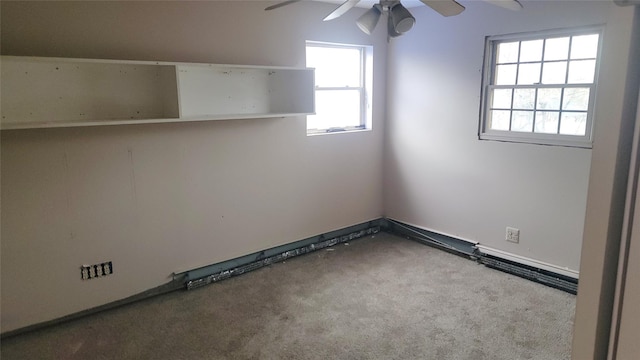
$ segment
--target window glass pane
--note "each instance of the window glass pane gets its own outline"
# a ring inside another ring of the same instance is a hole
[[[359,49],[345,48],[315,47],[309,45],[306,52],[307,58],[306,65],[315,69],[316,86],[325,87],[343,87],[347,86],[354,87],[360,87],[360,81],[361,52]]]
[[[496,74],[495,85],[514,85],[516,79],[517,65],[496,65]]]
[[[564,112],[561,117],[560,134],[567,135],[586,136],[586,131],[587,113],[577,112],[569,112],[571,113]]]
[[[593,34],[591,35],[575,36],[572,38],[571,51],[571,59],[596,58],[597,54],[597,50],[599,34]]]
[[[513,63],[517,62],[518,58],[518,54],[519,42],[512,42],[508,43],[502,43],[498,44],[497,49],[497,64],[506,63]]]
[[[526,85],[535,84],[540,82],[540,77],[541,63],[534,63],[532,64],[522,64],[519,66],[518,77],[518,85]]]
[[[532,132],[533,128],[533,121],[534,115],[533,111],[514,111],[513,116],[511,130],[519,132]]]
[[[538,90],[537,104],[536,108],[540,110],[540,109],[549,110],[560,110],[560,101],[561,97],[562,89],[558,88],[542,88]]]
[[[529,41],[525,41],[521,42],[520,55],[520,62],[541,61],[542,57],[543,40],[533,40]]]
[[[541,111],[537,111],[535,115],[535,121],[534,132],[539,133],[547,133],[556,134],[558,130],[559,112]]]
[[[493,130],[502,130],[509,131],[510,115],[510,111],[506,110],[490,110],[489,128]]]
[[[545,61],[554,60],[563,60],[568,58],[569,42],[569,37],[559,38],[547,39],[545,43],[544,59]]]
[[[571,61],[569,67],[568,84],[585,83],[593,83],[594,79],[595,71],[595,60],[582,60],[580,61]]]
[[[360,91],[356,90],[317,90],[315,99],[316,103],[316,115],[311,115],[307,116],[307,129],[327,129],[335,127],[353,127],[361,125],[360,102]]]
[[[533,109],[535,101],[535,89],[531,88],[532,89],[515,89],[514,96],[513,109]]]
[[[590,88],[565,88],[564,93],[562,108],[564,110],[582,110],[586,111],[588,108],[589,102]]]
[[[542,84],[564,84],[566,80],[567,62],[565,61],[558,62],[552,62],[544,63],[543,67],[542,80]]]
[[[512,89],[494,89],[493,94],[491,108],[495,108],[510,109],[511,107]]]

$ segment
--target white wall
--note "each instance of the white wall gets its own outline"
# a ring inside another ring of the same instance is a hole
[[[372,38],[358,31],[354,21],[364,9],[358,9],[331,23],[320,21],[335,5],[303,2],[269,13],[263,12],[266,2],[106,2],[1,2],[1,54],[294,66],[304,66],[304,40],[374,44],[374,131],[307,137],[304,117],[294,118],[80,128],[3,131],[1,141],[2,227],[1,231],[2,295],[2,332],[46,321],[123,298],[168,282],[174,272],[214,263],[380,217],[382,213],[382,133],[385,102],[386,39],[380,30]],[[113,276],[81,282],[79,266],[113,260]]]
[[[518,12],[511,12],[482,2],[464,2],[467,10],[455,18],[443,18],[427,8],[412,9],[418,21],[413,30],[390,45],[388,80],[388,130],[386,134],[385,171],[385,213],[389,217],[439,232],[478,242],[488,247],[574,271],[579,269],[591,155],[592,150],[487,141],[477,139],[484,44],[485,36],[568,27],[621,22],[622,26],[630,26],[631,16],[609,16],[615,6],[612,1],[523,1],[525,8]],[[520,228],[520,244],[513,244],[505,241],[505,226]],[[605,93],[598,93],[597,108],[610,108],[614,100]],[[606,115],[596,119],[595,131],[608,125]],[[618,54],[604,53],[604,63]],[[618,68],[616,76],[624,75],[625,68]]]

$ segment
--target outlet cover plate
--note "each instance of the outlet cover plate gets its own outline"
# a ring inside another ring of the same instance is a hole
[[[111,261],[92,265],[82,265],[80,269],[81,269],[81,280],[88,280],[93,278],[106,276],[113,274],[113,265]]]
[[[519,243],[519,240],[520,230],[516,228],[511,227],[507,227],[506,230],[506,241],[508,241],[514,243]]]

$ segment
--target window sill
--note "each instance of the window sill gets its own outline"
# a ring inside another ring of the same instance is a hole
[[[352,127],[350,128],[337,128],[318,130],[307,130],[307,136],[325,135],[344,134],[352,133],[356,132],[371,131],[371,129],[369,128],[360,128]]]
[[[319,136],[326,135],[345,134],[352,133],[365,132],[369,132],[373,129],[369,128],[348,128],[350,129],[346,129],[324,130],[319,130],[309,131],[307,132],[307,136]]]
[[[584,139],[576,139],[570,136],[560,138],[556,134],[555,138],[537,137],[530,137],[524,136],[524,133],[513,133],[503,134],[485,133],[479,135],[479,140],[485,140],[505,142],[530,144],[537,145],[559,146],[568,147],[590,149],[592,148],[592,142]]]

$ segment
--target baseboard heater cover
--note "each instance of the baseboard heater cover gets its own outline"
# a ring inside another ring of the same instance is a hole
[[[564,291],[576,295],[578,286],[578,279],[571,278],[563,275],[504,259],[490,255],[484,254],[479,251],[477,253],[478,261],[488,267],[508,273]]]
[[[378,224],[361,230],[351,232],[347,234],[330,238],[326,240],[322,240],[322,236],[319,237],[319,241],[269,256],[264,257],[264,252],[257,253],[255,256],[262,259],[228,269],[222,270],[203,277],[199,276],[195,278],[194,274],[201,275],[201,272],[191,271],[186,272],[186,289],[191,290],[197,288],[235,276],[239,275],[273,264],[278,263],[297,256],[309,253],[370,235],[374,235],[382,230]]]
[[[446,235],[423,229],[394,220],[390,219],[383,219],[383,230],[388,232],[397,234],[422,243],[478,262],[488,267],[558,289],[572,294],[577,295],[578,279],[554,272],[525,264],[508,260],[500,257],[487,254],[482,252],[478,244]]]
[[[477,248],[475,243],[423,229],[391,219],[384,219],[384,230],[393,234],[405,237],[454,254],[473,259],[475,258]]]

